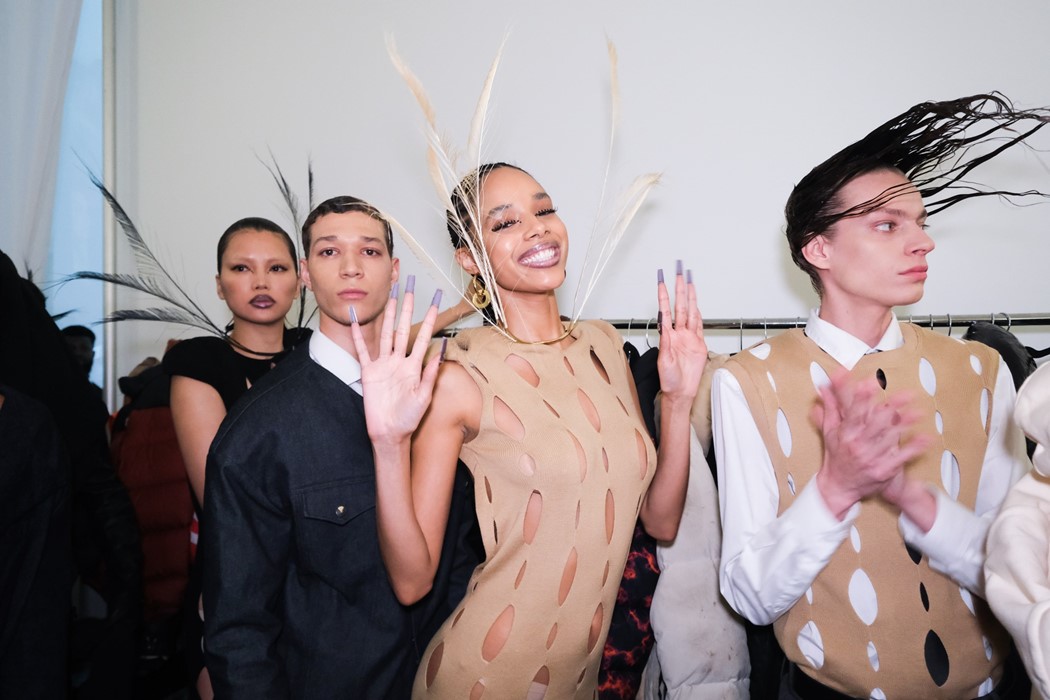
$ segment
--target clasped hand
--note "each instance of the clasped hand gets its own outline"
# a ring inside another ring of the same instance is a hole
[[[814,407],[811,418],[820,427],[824,441],[824,461],[816,477],[822,497],[832,513],[841,519],[853,504],[868,496],[880,494],[894,504],[908,479],[904,474],[905,465],[924,451],[930,443],[930,438],[922,434],[907,436],[907,432],[918,420],[919,414],[908,407],[912,397],[909,392],[898,392],[884,399],[875,379],[854,382],[844,370],[832,378],[830,384],[820,389],[820,401]]]

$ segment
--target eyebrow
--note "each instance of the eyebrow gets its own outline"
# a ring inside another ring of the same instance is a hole
[[[492,218],[511,207],[511,204],[504,204],[493,208],[488,211],[486,216]],[[541,191],[532,195],[532,201],[539,201],[551,198],[549,196],[546,192]]]
[[[892,207],[885,207],[880,209],[883,212],[890,215],[905,219],[909,218],[909,214],[906,212],[900,209]],[[926,219],[928,215],[926,210],[924,207],[915,220],[922,220]]]
[[[358,240],[367,244],[382,243],[386,241],[382,238],[370,236],[357,236]],[[314,239],[313,244],[324,241],[325,242],[334,242],[338,240],[339,236],[332,233],[331,235],[321,236]]]

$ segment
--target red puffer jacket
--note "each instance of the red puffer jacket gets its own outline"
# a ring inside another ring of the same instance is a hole
[[[147,623],[165,620],[178,615],[187,583],[190,563],[189,533],[193,510],[191,491],[177,442],[167,397],[169,379],[158,365],[137,376],[121,379],[121,386],[134,400],[121,410],[114,423],[111,444],[111,455],[119,477],[129,492],[140,527],[144,560],[144,619]]]

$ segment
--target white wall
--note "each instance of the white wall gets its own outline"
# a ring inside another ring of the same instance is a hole
[[[653,317],[655,269],[681,258],[694,269],[706,317],[804,316],[815,300],[804,275],[792,266],[782,235],[782,208],[793,184],[818,162],[913,103],[999,89],[1021,106],[1050,105],[1046,68],[1050,6],[1039,0],[1018,0],[998,8],[980,0],[948,2],[805,0],[796,3],[630,2],[623,0],[420,2],[411,1],[117,0],[117,193],[179,277],[221,324],[226,310],[214,296],[214,244],[222,230],[238,217],[255,214],[287,222],[277,190],[258,160],[271,150],[305,195],[305,162],[312,156],[319,200],[339,193],[360,196],[391,212],[448,261],[450,257],[438,201],[425,172],[421,115],[386,56],[383,34],[389,31],[430,92],[445,133],[461,144],[487,68],[506,30],[510,32],[493,104],[485,160],[508,160],[529,169],[553,196],[575,239],[571,265],[578,264],[598,204],[609,114],[606,35],[619,46],[622,114],[611,182],[616,192],[639,173],[658,169],[665,174],[609,268],[585,315],[606,318]],[[931,220],[937,245],[925,299],[910,310],[916,314],[1050,312],[1050,276],[1046,275],[1050,205],[1018,208],[987,200],[964,204]],[[118,370],[125,373],[144,355],[161,353],[164,338],[187,331],[132,322],[119,328]],[[978,180],[997,185],[1007,178],[1050,191],[1046,165],[1021,152],[976,174]],[[1050,328],[1022,335],[1029,344],[1050,345]],[[716,350],[735,350],[736,332],[714,338]],[[423,273],[404,245],[398,244],[406,269]],[[1050,133],[1036,143],[1050,149]]]

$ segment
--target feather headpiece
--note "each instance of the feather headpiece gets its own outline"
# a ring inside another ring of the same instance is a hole
[[[219,327],[183,288],[175,278],[163,265],[146,242],[131,218],[116,198],[94,173],[89,173],[90,179],[102,195],[113,214],[132,250],[137,274],[82,271],[72,273],[64,280],[95,280],[142,292],[166,305],[139,309],[122,309],[111,312],[101,320],[106,323],[129,320],[159,321],[189,326],[223,338],[247,353],[264,356],[274,354],[259,352],[244,346],[229,336],[227,330]],[[288,206],[294,223],[299,224],[298,200],[274,160],[272,166],[266,166],[277,183]],[[306,301],[305,290],[301,289],[297,328],[302,329]],[[312,200],[312,171],[308,172]]]
[[[160,321],[186,325],[217,335],[225,334],[164,267],[150,248],[123,207],[95,174],[89,173],[92,182],[102,195],[113,214],[132,250],[138,274],[114,273],[83,271],[73,273],[66,279],[71,280],[83,279],[96,280],[139,291],[163,302],[168,306],[142,309],[127,309],[113,311],[104,318],[103,323],[127,320],[145,320]]]
[[[301,232],[306,218],[302,213],[298,197],[285,176],[271,150],[270,154],[270,162],[259,160],[270,174],[282,197],[288,210],[294,233],[292,237],[299,260],[307,257],[308,252],[302,248]],[[317,312],[316,303],[308,314],[306,313],[309,297],[305,285],[301,285],[299,292],[299,304],[296,327],[303,330]],[[312,167],[312,161],[307,162],[307,212],[314,210],[314,179]]]
[[[488,71],[471,121],[465,153],[465,167],[459,161],[456,150],[439,133],[434,109],[421,83],[397,52],[393,39],[388,36],[387,45],[392,62],[410,89],[424,115],[428,169],[434,186],[446,210],[450,229],[469,251],[479,268],[479,275],[491,295],[491,311],[497,328],[509,338],[514,339],[506,329],[506,319],[491,263],[477,232],[482,229],[479,211],[479,187],[483,178],[482,146],[492,89],[506,40],[502,42]],[[571,324],[578,320],[600,276],[634,216],[659,178],[659,174],[651,173],[637,177],[622,196],[611,220],[597,218],[588,241],[581,278],[587,278],[587,283],[577,287]],[[611,77],[612,116],[609,137],[609,145],[598,211],[603,209],[619,113],[619,92],[616,49],[612,43],[608,42]],[[388,217],[417,257],[431,265],[455,288],[463,289],[462,281],[451,280],[413,236],[392,218]],[[469,204],[464,210],[453,205],[454,195]],[[605,236],[598,231],[604,223],[610,224]],[[474,306],[471,296],[461,291],[463,298]],[[595,254],[595,241],[601,239],[601,245]]]

